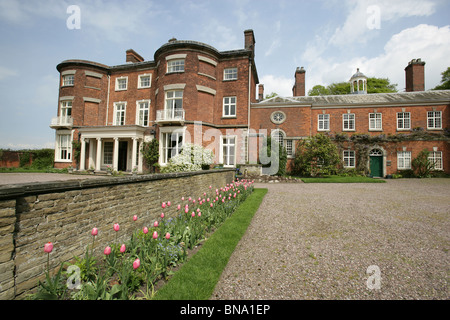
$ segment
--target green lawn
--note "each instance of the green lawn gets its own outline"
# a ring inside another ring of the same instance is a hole
[[[161,289],[157,291],[153,299],[158,300],[205,300],[209,299],[213,291],[220,276],[236,246],[245,232],[268,190],[256,188],[253,192],[225,222],[222,226],[218,228],[204,244],[200,250],[185,263]]]
[[[358,176],[353,177],[351,176],[343,177],[345,176],[336,176],[335,175],[331,176],[314,178],[301,178],[301,180],[305,183],[385,183],[385,181],[381,179],[376,179],[368,177]]]

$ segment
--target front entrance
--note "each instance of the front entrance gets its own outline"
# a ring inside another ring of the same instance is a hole
[[[369,155],[370,165],[370,173],[372,177],[383,177],[383,154],[381,150],[377,149],[373,149],[370,153]]]
[[[117,170],[120,171],[126,171],[127,169],[127,158],[128,142],[126,141],[119,141],[118,160],[118,166]]]

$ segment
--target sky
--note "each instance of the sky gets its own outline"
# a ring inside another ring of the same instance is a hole
[[[450,65],[450,0],[209,0],[83,0],[0,0],[0,148],[18,149],[54,148],[55,131],[49,127],[52,117],[57,117],[59,74],[56,69],[57,64],[67,59],[84,59],[112,66],[125,63],[125,50],[132,48],[147,60],[154,60],[154,52],[170,39],[199,41],[210,45],[221,51],[244,48],[244,30],[253,29],[256,42],[255,57],[260,83],[264,84],[265,94],[276,93],[281,96],[291,96],[296,67],[306,68],[306,91],[319,84],[326,86],[332,83],[348,81],[358,68],[368,77],[389,78],[401,93],[405,87],[404,69],[412,59],[421,58],[425,63],[425,90],[431,89],[440,83],[441,75]]]

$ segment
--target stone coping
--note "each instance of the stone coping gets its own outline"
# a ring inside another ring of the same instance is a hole
[[[111,186],[124,184],[137,183],[167,179],[173,179],[205,174],[210,174],[229,171],[235,171],[234,167],[229,169],[216,169],[186,172],[164,173],[138,175],[134,175],[114,177],[103,177],[95,179],[82,179],[84,178],[61,181],[56,181],[36,182],[6,185],[0,186],[0,200],[7,200],[27,196],[49,193],[61,192],[91,188]]]

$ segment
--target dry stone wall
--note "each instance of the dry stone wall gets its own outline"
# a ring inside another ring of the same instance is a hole
[[[234,170],[210,170],[191,173],[181,173],[105,178],[28,184],[0,187],[0,299],[23,299],[36,288],[38,280],[44,280],[47,260],[47,255],[43,250],[44,244],[50,241],[55,245],[50,257],[50,269],[57,269],[62,262],[72,262],[74,257],[83,255],[87,246],[92,243],[91,229],[96,226],[99,231],[95,241],[94,254],[98,256],[102,254],[104,247],[114,241],[126,241],[136,229],[141,229],[145,226],[149,227],[163,211],[167,217],[176,215],[176,205],[181,203],[181,197],[198,197],[208,190],[210,185],[215,189],[232,182],[234,178]],[[160,203],[171,201],[171,207],[163,210]],[[117,235],[113,229],[113,223],[119,223],[120,229]],[[139,220],[133,221],[132,216],[137,215]]]

